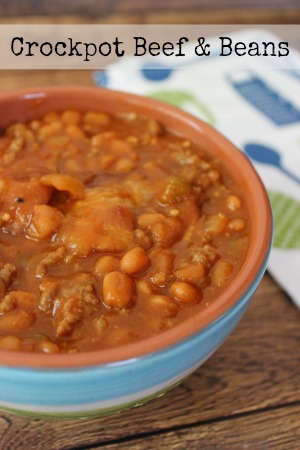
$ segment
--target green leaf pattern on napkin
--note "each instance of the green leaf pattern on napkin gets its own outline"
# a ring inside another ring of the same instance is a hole
[[[272,205],[274,224],[274,239],[273,246],[282,249],[293,249],[300,248],[300,202],[293,198],[281,193],[272,191],[268,191],[269,197]]]
[[[209,108],[201,101],[194,95],[188,91],[184,90],[172,89],[165,89],[163,90],[159,90],[152,92],[148,93],[148,96],[156,99],[173,105],[179,108],[184,108],[185,105],[190,104],[196,107],[198,110],[210,124],[215,125],[216,121],[214,116]]]

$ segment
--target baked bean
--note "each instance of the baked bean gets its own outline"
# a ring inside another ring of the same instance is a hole
[[[32,313],[36,310],[36,306],[37,302],[36,295],[30,292],[22,291],[15,291],[15,295],[18,307],[22,309],[31,313]]]
[[[123,113],[119,115],[121,119],[122,119],[127,122],[132,122],[138,119],[138,114],[136,112],[132,111],[131,112]]]
[[[185,282],[178,281],[173,283],[172,284],[170,288],[170,292],[173,297],[180,302],[184,304],[194,304],[198,303],[201,299],[201,293],[199,289],[195,286],[189,283]]]
[[[6,135],[12,137],[16,138],[20,137],[24,137],[26,131],[26,127],[25,124],[19,123],[17,123],[7,128],[6,133]]]
[[[9,292],[9,294],[5,295],[4,298],[1,299],[0,306],[0,313],[5,313],[12,310],[16,308],[17,304],[16,300],[13,295],[12,297]],[[2,288],[4,291],[3,285]]]
[[[246,222],[245,220],[240,218],[238,218],[231,220],[228,224],[228,228],[233,231],[241,231],[245,229],[246,227]]]
[[[40,120],[32,120],[28,125],[29,129],[35,132],[38,131],[41,126],[41,124],[42,124]]]
[[[17,124],[7,131],[7,135],[15,138],[16,139],[22,139],[22,141],[31,142],[34,140],[34,136],[33,132],[23,124]]]
[[[157,285],[162,287],[167,285],[171,275],[173,268],[175,257],[174,253],[168,250],[159,248],[154,250],[150,253],[151,266],[149,270],[149,276],[152,282]]]
[[[84,140],[85,138],[86,137],[84,132],[78,125],[74,124],[71,124],[66,127],[66,133],[70,138],[78,140]]]
[[[96,318],[95,317],[93,324],[94,322],[94,326],[97,332],[97,333],[102,334],[104,330],[108,327],[109,324],[107,319],[103,316],[101,316]]]
[[[61,118],[62,122],[68,125],[77,125],[80,123],[81,119],[81,115],[78,111],[74,110],[65,110],[62,114]]]
[[[91,137],[91,143],[92,147],[96,147],[99,149],[106,143],[117,136],[116,135],[114,132],[101,132]]]
[[[104,340],[105,344],[105,346],[109,347],[113,347],[126,344],[132,342],[130,341],[136,340],[136,338],[135,334],[131,331],[130,330],[119,327],[113,327],[107,335]]]
[[[99,126],[105,126],[109,124],[111,120],[110,121],[110,117],[107,114],[99,112],[89,112],[85,114],[84,113],[83,120],[84,123]]]
[[[32,293],[27,291],[15,290],[16,291],[11,291],[6,295],[5,299],[9,298],[15,306],[27,311],[32,312],[35,310],[36,302],[36,295]]]
[[[33,211],[30,227],[28,228],[28,232],[29,236],[34,237],[40,239],[45,239],[52,235],[52,234],[56,232],[62,223],[63,219],[63,215],[57,209],[47,205],[35,205]]]
[[[219,235],[224,233],[226,229],[228,222],[228,220],[226,216],[222,213],[217,213],[219,214],[210,215],[205,218],[203,226],[204,228],[205,233],[209,235]]]
[[[4,213],[3,215],[2,213],[1,220],[5,222],[9,222],[11,219],[11,215],[8,213]]]
[[[11,335],[0,338],[0,349],[2,350],[17,351],[21,350],[21,339],[15,336],[9,336]]]
[[[157,213],[147,213],[138,217],[138,225],[142,228],[150,229],[156,224],[160,222],[164,222],[166,219],[166,218],[163,214]]]
[[[133,300],[133,283],[130,277],[122,272],[115,271],[105,275],[103,282],[103,298],[105,305],[116,309],[120,309],[129,307]]]
[[[180,234],[181,230],[181,223],[177,218],[173,217],[166,217],[165,215],[158,213],[151,214],[144,214],[138,217],[138,226],[143,229],[146,229],[150,231],[153,238],[157,243],[164,245],[170,245],[177,239]]]
[[[17,138],[13,139],[8,146],[7,150],[3,156],[3,161],[4,165],[6,165],[10,164],[15,161],[17,154],[22,150],[25,145],[25,140],[22,136]]]
[[[175,276],[180,279],[186,281],[190,281],[195,283],[199,282],[204,278],[205,274],[205,268],[204,264],[198,263],[200,264],[194,264],[181,268],[178,269],[174,271]]]
[[[43,116],[43,120],[45,123],[58,122],[60,121],[60,114],[54,111],[53,111],[46,113],[44,117]]]
[[[57,136],[56,136],[49,138],[47,142],[47,146],[51,149],[56,150],[60,149],[65,148],[70,140],[70,139],[68,136],[60,135]]]
[[[120,173],[127,173],[133,170],[136,166],[136,164],[132,159],[128,158],[122,158],[118,159],[114,166],[114,168],[115,172]]]
[[[20,136],[15,138],[14,138],[11,142],[8,147],[8,150],[10,150],[16,153],[21,150],[25,145],[25,141],[24,136]]]
[[[163,316],[168,317],[175,317],[179,310],[179,306],[169,297],[165,295],[155,295],[150,298],[150,306],[156,311],[160,312]]]
[[[105,155],[101,157],[99,161],[99,164],[101,168],[101,170],[106,170],[110,168],[115,162],[117,159],[116,155]]]
[[[118,258],[110,255],[106,255],[101,257],[96,261],[95,267],[94,265],[94,270],[96,274],[102,277],[111,272],[118,270],[120,265],[120,262]]]
[[[165,249],[161,249],[159,248],[157,249],[151,253],[152,257],[156,259],[156,268],[158,268],[163,271],[167,273],[171,273],[173,269],[176,256],[172,251]]]
[[[142,293],[146,295],[148,295],[152,294],[153,291],[151,286],[149,282],[145,280],[141,280],[137,282],[137,290]]]
[[[233,211],[240,210],[242,206],[242,202],[240,198],[239,197],[234,195],[229,195],[226,200],[226,204],[227,208]]]
[[[21,309],[15,309],[0,316],[0,332],[2,333],[9,334],[21,332],[29,328],[34,323],[36,318],[35,314],[29,312]]]
[[[172,229],[165,223],[155,223],[151,228],[152,235],[153,237],[156,242],[161,243],[172,241]]]
[[[62,131],[63,125],[60,121],[56,121],[58,122],[52,122],[48,124],[41,127],[38,132],[38,138],[42,141],[44,141],[57,134]]]
[[[153,274],[151,278],[152,283],[160,287],[162,287],[167,286],[169,279],[169,275],[166,273],[161,271]]]
[[[207,174],[208,177],[210,181],[215,182],[219,180],[221,176],[219,172],[215,170],[210,170]]]
[[[110,142],[110,143],[109,147],[112,152],[119,155],[120,156],[129,156],[133,159],[136,159],[136,155],[134,150],[133,152],[132,146],[127,142],[123,140],[114,138]]]
[[[136,274],[143,271],[148,267],[150,263],[149,259],[146,254],[144,249],[141,247],[135,247],[127,252],[121,259],[120,264],[121,270],[131,275]]]
[[[170,215],[173,217],[177,217],[180,213],[180,210],[176,209],[171,209],[170,211]]]
[[[228,282],[230,276],[233,271],[233,265],[229,262],[225,260],[222,259],[217,261],[213,267],[211,274],[211,279],[213,284],[219,287],[225,286]]]
[[[138,245],[142,247],[146,250],[150,248],[152,245],[151,238],[150,240],[149,236],[141,229],[138,228],[134,230],[134,234],[135,240]]]
[[[59,353],[60,351],[60,349],[58,345],[50,341],[46,340],[39,343],[39,347],[41,351],[48,354],[52,354]]]

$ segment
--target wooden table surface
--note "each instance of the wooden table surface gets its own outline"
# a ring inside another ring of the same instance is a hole
[[[115,415],[80,421],[49,421],[30,419],[0,413],[0,449],[5,450],[50,450],[73,449],[83,450],[99,448],[125,450],[194,450],[210,450],[214,449],[227,450],[243,449],[252,450],[300,450],[300,317],[299,312],[288,297],[269,276],[265,275],[246,314],[234,332],[218,351],[201,367],[180,385],[160,398],[153,400],[141,407]],[[91,73],[87,71],[73,71],[72,74],[61,71],[0,72],[0,87],[2,91],[14,88],[47,84],[67,84],[71,78],[73,83],[91,84]]]

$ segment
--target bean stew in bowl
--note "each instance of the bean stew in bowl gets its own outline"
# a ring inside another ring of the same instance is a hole
[[[149,99],[95,88],[71,87],[54,87],[6,94],[1,97],[0,174],[0,363],[4,371],[13,370],[26,392],[16,397],[14,387],[6,380],[0,404],[1,409],[46,416],[59,413],[64,417],[95,415],[118,410],[141,402],[166,390],[193,370],[220,345],[240,317],[264,271],[271,238],[271,216],[266,194],[253,168],[240,152],[208,125],[174,108]],[[77,383],[88,386],[97,371],[98,377],[94,393],[76,392]],[[46,400],[42,406],[33,381],[45,379]],[[161,374],[158,367],[164,362],[169,364]],[[57,394],[51,397],[51,384],[56,386]],[[60,399],[59,393],[65,389],[67,399]],[[175,364],[173,357],[184,359]],[[63,371],[66,379],[58,378]]]

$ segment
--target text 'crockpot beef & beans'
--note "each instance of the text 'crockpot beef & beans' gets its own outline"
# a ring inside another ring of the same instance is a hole
[[[155,120],[132,113],[116,115],[90,111],[65,110],[46,114],[43,118],[26,123],[14,123],[1,133],[0,144],[0,349],[50,353],[87,351],[112,347],[133,342],[155,335],[181,322],[213,301],[235,276],[241,267],[246,253],[251,226],[240,190],[219,162],[190,141],[167,130]]]

